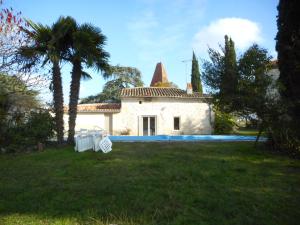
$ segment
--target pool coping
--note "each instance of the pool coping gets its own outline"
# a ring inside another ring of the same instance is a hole
[[[174,136],[164,135],[159,135],[155,136],[109,136],[110,140],[113,142],[255,142],[256,140],[256,136],[251,136],[229,135],[183,135],[179,136],[179,135]],[[260,137],[258,141],[263,142],[267,141],[267,137]]]

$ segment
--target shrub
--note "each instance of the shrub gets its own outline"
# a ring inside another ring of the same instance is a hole
[[[38,111],[33,111],[26,114],[19,123],[10,123],[8,122],[4,124],[3,129],[5,131],[3,141],[4,139],[3,146],[1,149],[2,152],[18,152],[31,150],[35,148],[41,149],[43,143],[54,135],[54,127],[55,123],[53,118],[48,111],[44,110],[40,110]]]
[[[233,130],[235,123],[232,115],[231,114],[222,112],[218,110],[215,110],[215,114],[214,129],[214,134],[229,134],[233,132]]]
[[[26,124],[27,131],[29,136],[36,142],[34,143],[44,143],[47,139],[51,138],[54,134],[55,123],[54,118],[50,115],[49,111],[41,110],[37,112],[31,112],[28,118],[28,120]]]
[[[279,151],[283,153],[288,154],[294,157],[300,157],[300,141],[299,128],[293,119],[289,114],[289,111],[287,107],[285,102],[280,100],[268,105],[268,112],[265,116],[266,130],[269,140],[269,145],[272,150]]]
[[[125,129],[120,132],[121,135],[130,135],[131,130],[128,128]]]

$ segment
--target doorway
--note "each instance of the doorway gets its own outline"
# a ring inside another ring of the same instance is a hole
[[[142,118],[143,132],[143,136],[152,136],[156,135],[156,117],[154,116],[143,116]]]
[[[113,114],[111,113],[106,113],[104,114],[105,130],[111,135],[113,135]]]

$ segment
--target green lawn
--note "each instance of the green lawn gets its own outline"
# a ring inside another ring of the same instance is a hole
[[[258,135],[258,131],[259,130],[255,129],[240,128],[233,133],[239,135],[252,136],[256,136]],[[263,132],[262,135],[263,136],[266,134]]]
[[[300,161],[290,159],[284,156],[274,155],[263,150],[255,150],[252,143],[119,143],[113,145],[113,151],[107,154],[91,152],[75,153],[71,147],[59,150],[50,149],[43,152],[12,155],[0,155],[0,225],[31,224],[62,224],[66,225],[83,224],[116,224],[120,225],[137,224],[178,224],[197,225],[206,224],[215,225],[228,224],[257,225],[272,224],[281,225],[299,224],[300,218]]]

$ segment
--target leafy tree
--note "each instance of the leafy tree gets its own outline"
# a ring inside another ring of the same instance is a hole
[[[25,46],[20,49],[20,55],[24,57],[25,61],[26,67],[30,67],[42,61],[42,66],[44,66],[48,63],[50,63],[52,67],[52,85],[55,117],[56,125],[57,139],[58,143],[62,143],[63,141],[64,122],[63,119],[63,93],[61,73],[60,68],[60,64],[69,47],[69,38],[72,27],[70,25],[73,20],[69,17],[60,17],[51,27],[40,24],[33,23],[32,21],[28,21],[31,29],[26,29],[25,32],[31,37],[33,41],[29,45]]]
[[[209,90],[214,96],[215,100],[218,99],[221,84],[221,80],[223,76],[224,72],[224,51],[220,52],[214,49],[210,48],[208,48],[209,62],[208,60],[204,61],[203,67],[203,71],[202,75],[204,79],[204,83],[206,84],[209,89]]]
[[[240,110],[247,114],[255,113],[260,117],[260,111],[263,107],[267,100],[267,94],[268,88],[271,83],[271,78],[267,74],[270,68],[270,62],[271,58],[269,55],[267,50],[258,46],[256,43],[246,50],[246,52],[240,57],[238,67],[240,76],[239,83],[239,90],[238,97],[240,100]]]
[[[179,88],[175,83],[171,82],[162,82],[164,83],[160,82],[156,82],[158,83],[155,83],[154,87],[168,87],[175,88]]]
[[[267,50],[260,47],[256,44],[252,45],[240,58],[236,63],[236,59],[233,41],[225,36],[225,46],[221,53],[213,49],[208,50],[210,61],[206,61],[204,64],[203,76],[205,82],[208,86],[214,97],[214,105],[223,113],[231,113],[246,118],[254,118],[259,119],[259,125],[261,129],[266,129],[266,123],[269,112],[270,105],[268,105],[269,99],[267,92],[271,84],[271,80],[267,73],[270,68],[270,57],[268,54]]]
[[[235,49],[233,40],[226,35],[225,36],[225,45],[221,52],[210,48],[208,50],[210,61],[205,61],[203,65],[203,74],[204,81],[214,95],[215,103],[221,111],[229,113],[235,111],[239,107],[239,103],[236,97],[238,92],[238,85],[239,75],[237,66]]]
[[[257,44],[254,44],[240,57],[238,67],[240,76],[239,83],[239,91],[237,97],[239,101],[239,108],[235,111],[241,116],[250,118],[252,114],[255,115],[259,121],[258,125],[261,133],[266,127],[266,117],[269,113],[268,105],[270,100],[268,93],[269,88],[271,85],[272,78],[266,75],[270,68],[270,62],[271,58],[269,55],[267,50],[258,46]]]
[[[194,51],[193,53],[192,66],[191,77],[191,81],[192,87],[194,92],[198,92],[202,94],[203,93],[201,79],[199,70],[199,66],[198,61],[196,57]]]
[[[235,122],[233,117],[230,113],[226,113],[222,112],[215,107],[214,109],[215,113],[214,130],[214,134],[229,134],[233,133],[233,129],[235,125]]]
[[[77,113],[77,106],[79,97],[80,83],[81,78],[92,78],[87,72],[83,71],[83,66],[86,66],[88,68],[92,68],[105,73],[102,73],[104,77],[108,77],[109,66],[108,61],[109,55],[103,48],[105,44],[106,38],[102,33],[100,29],[89,24],[85,24],[79,25],[73,19],[72,26],[72,30],[70,42],[70,50],[67,59],[71,62],[73,66],[72,73],[72,78],[70,88],[69,113],[69,122],[68,143],[74,143],[75,128]]]
[[[10,129],[15,126],[21,123],[25,120],[25,114],[31,110],[38,108],[40,104],[37,98],[37,92],[27,89],[26,84],[21,80],[17,77],[14,77],[3,74],[0,74],[0,143],[4,143],[9,141],[7,134]]]
[[[114,66],[110,68],[110,72],[112,75],[112,79],[105,84],[102,92],[96,95],[87,97],[87,98],[82,99],[80,103],[83,104],[88,103],[109,102],[120,102],[119,93],[122,88],[137,87],[142,87],[143,83],[141,78],[141,74],[139,70],[135,68],[131,67]]]
[[[0,3],[0,34],[1,32],[0,39],[0,62],[1,60],[0,68],[0,72],[6,74],[10,71],[14,69],[13,66],[13,59],[16,53],[18,48],[28,41],[22,30],[25,25],[24,21],[21,17],[21,12],[16,12],[11,8],[4,8],[1,0]]]
[[[31,37],[24,32],[29,26],[21,17],[21,12],[16,12],[10,7],[5,8],[2,4],[2,1],[0,0],[0,59],[0,73],[17,78],[13,80],[21,80],[27,89],[32,89],[37,90],[44,87],[47,83],[47,79],[46,79],[40,75],[37,70],[38,67],[30,70],[23,70],[22,60],[21,62],[19,58],[20,57],[16,57],[19,48],[27,44],[31,41]]]

